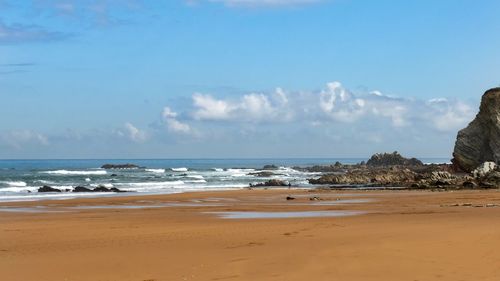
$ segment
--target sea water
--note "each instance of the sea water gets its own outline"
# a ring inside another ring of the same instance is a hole
[[[292,168],[296,166],[303,167],[317,165],[329,165],[338,161],[344,164],[354,164],[367,160],[359,158],[341,159],[323,159],[167,159],[161,160],[129,159],[113,160],[109,159],[89,160],[0,160],[0,201],[18,201],[48,199],[61,199],[78,197],[105,196],[119,196],[124,194],[106,193],[74,193],[70,191],[76,186],[84,186],[88,188],[103,186],[109,188],[114,187],[137,194],[160,194],[193,191],[231,189],[241,188],[271,179],[279,179],[290,182],[292,186],[303,187],[311,187],[306,179],[319,177],[322,173],[304,172]],[[262,171],[263,165],[277,165],[279,169],[271,171],[277,175],[266,177],[261,177],[250,174]],[[130,163],[142,167],[135,169],[101,169],[102,164],[116,164]],[[65,191],[60,193],[38,193],[37,188],[46,185]],[[421,159],[425,162],[446,162],[448,159]]]

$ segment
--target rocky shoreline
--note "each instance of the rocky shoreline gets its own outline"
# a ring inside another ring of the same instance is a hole
[[[500,169],[498,165],[500,161],[500,88],[494,88],[485,92],[482,98],[479,112],[474,120],[464,129],[458,132],[453,155],[452,164],[437,164],[425,165],[416,158],[404,158],[398,152],[373,155],[367,162],[354,165],[343,165],[339,163],[329,166],[316,166],[302,169],[310,171],[327,173],[318,178],[308,180],[312,184],[329,185],[333,188],[346,187],[354,185],[368,187],[398,187],[412,189],[462,189],[485,188],[500,188]]]

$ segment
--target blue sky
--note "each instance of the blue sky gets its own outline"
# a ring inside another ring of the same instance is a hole
[[[457,130],[465,126],[476,114],[481,94],[489,88],[500,86],[500,1],[467,1],[245,0],[172,0],[168,1],[112,0],[40,0],[26,1],[0,0],[0,158],[139,158],[304,157],[366,157],[376,152],[398,150],[407,155],[422,157],[450,157]]]

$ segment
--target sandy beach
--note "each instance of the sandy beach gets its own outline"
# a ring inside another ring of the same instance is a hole
[[[415,191],[315,191],[282,189],[278,190],[245,190],[179,194],[159,196],[138,196],[29,202],[3,203],[0,215],[0,271],[2,280],[135,280],[371,280],[497,280],[500,275],[500,253],[496,250],[500,242],[500,206],[500,191],[419,192]],[[222,219],[219,212],[252,212],[327,211],[361,211],[358,215],[335,217],[253,219]],[[294,196],[296,200],[285,200],[286,196]],[[315,196],[322,200],[310,201]]]

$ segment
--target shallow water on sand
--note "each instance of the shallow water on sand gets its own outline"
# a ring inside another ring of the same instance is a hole
[[[223,219],[266,219],[289,218],[301,218],[324,217],[341,217],[359,215],[364,214],[367,212],[359,211],[301,211],[279,212],[256,212],[234,211],[228,212],[204,212],[207,214],[212,214],[217,216]]]

